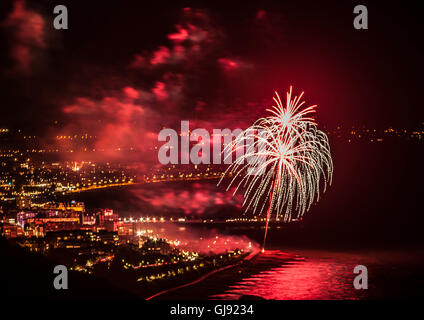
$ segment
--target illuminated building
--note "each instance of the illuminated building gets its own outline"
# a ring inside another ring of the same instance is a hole
[[[72,201],[69,203],[47,203],[43,205],[43,209],[48,210],[67,211],[85,212],[85,206],[83,202],[78,202]]]
[[[134,223],[130,222],[122,222],[122,220],[119,224],[118,231],[119,236],[127,236],[131,237],[135,235],[135,227]]]
[[[114,213],[113,210],[109,209],[102,209],[96,213],[96,221],[97,225],[102,226],[107,230],[110,231],[117,231],[118,229],[118,218],[119,220],[118,214]]]
[[[145,241],[141,247],[141,249],[158,253],[165,255],[171,254],[174,250],[170,245],[169,243],[162,239],[158,239],[154,238],[155,239],[150,239],[146,241]]]
[[[2,235],[6,238],[15,238],[20,237],[24,235],[23,229],[20,226],[12,224],[5,222],[6,223],[2,223]]]
[[[69,231],[57,231],[47,232],[45,237],[48,243],[50,244],[51,248],[64,248],[73,249],[78,248],[91,247],[95,241],[97,241],[95,233],[91,231],[87,230],[73,230]]]
[[[93,215],[87,215],[83,214],[82,217],[82,224],[85,225],[95,225],[96,221],[96,217]]]
[[[61,211],[44,210],[37,212],[35,216],[31,213],[27,213],[30,217],[23,218],[20,223],[24,228],[26,236],[35,236],[40,237],[44,236],[45,232],[51,231],[70,230],[79,229],[81,221],[81,216],[79,212],[69,211]],[[22,214],[20,216],[22,219]]]
[[[37,212],[27,211],[22,211],[17,213],[17,218],[16,220],[19,226],[24,227],[25,220],[36,217],[38,213]]]
[[[72,230],[68,231],[61,231],[47,232],[45,237],[48,243],[52,249],[63,248],[70,249],[91,248],[96,247],[100,244],[105,245],[112,245],[114,246],[118,244],[118,234],[115,232],[111,232],[103,230],[98,232],[94,232],[90,230]]]
[[[44,253],[50,248],[49,245],[44,239],[40,238],[27,238],[22,242],[17,242],[19,246],[29,249],[31,252],[35,252]]]
[[[117,232],[111,232],[104,230],[100,230],[97,234],[97,241],[100,242],[105,245],[118,245],[119,237]]]
[[[31,208],[32,202],[31,203],[31,198],[27,196],[18,196],[16,200],[16,205],[18,209],[27,209]]]

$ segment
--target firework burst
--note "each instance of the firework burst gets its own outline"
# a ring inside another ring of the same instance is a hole
[[[298,96],[292,96],[292,86],[286,96],[286,105],[283,104],[277,92],[274,98],[275,105],[266,110],[271,114],[267,117],[258,119],[253,125],[245,130],[235,138],[231,145],[225,146],[233,151],[243,150],[242,155],[237,156],[235,160],[228,168],[218,184],[222,182],[225,176],[232,176],[227,190],[232,186],[236,186],[234,195],[240,188],[244,188],[244,203],[245,211],[251,210],[255,213],[260,215],[266,210],[266,221],[263,250],[265,245],[269,221],[272,214],[286,222],[301,218],[309,209],[314,202],[319,200],[321,186],[325,192],[327,184],[331,184],[333,167],[328,139],[325,133],[319,130],[313,116],[315,112],[316,105],[304,107],[303,92]],[[231,153],[227,153],[227,157],[232,157]]]

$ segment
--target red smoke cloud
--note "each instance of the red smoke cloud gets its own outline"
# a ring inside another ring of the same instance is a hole
[[[185,40],[188,38],[189,34],[187,30],[187,29],[182,28],[181,26],[177,25],[178,32],[177,33],[169,34],[168,37],[170,40],[181,41]]]
[[[215,40],[217,32],[207,15],[202,10],[183,9],[181,21],[175,28],[177,32],[167,35],[170,42],[169,46],[160,46],[150,53],[140,54],[135,55],[130,67],[136,70],[146,68],[155,72],[151,87],[139,87],[133,84],[124,86],[121,92],[105,92],[103,97],[80,97],[66,104],[62,109],[69,119],[69,124],[58,134],[67,136],[88,131],[98,139],[92,148],[109,150],[105,155],[114,159],[124,154],[117,152],[117,148],[126,149],[133,147],[150,154],[150,158],[156,158],[157,155],[154,150],[154,144],[157,140],[157,134],[165,126],[170,126],[181,121],[181,109],[184,103],[187,103],[186,80],[191,66],[195,66],[196,61],[207,54],[210,44]],[[180,65],[181,69],[166,70],[171,66]],[[162,117],[166,113],[166,118]]]
[[[34,56],[38,55],[40,50],[46,48],[44,27],[45,23],[41,15],[34,11],[26,7],[26,2],[23,0],[15,0],[12,12],[8,15],[2,26],[10,30],[12,45],[10,50],[10,54],[15,63],[15,71],[22,74],[29,74],[35,59]]]
[[[133,99],[138,99],[139,97],[139,92],[133,88],[131,87],[125,87],[123,90],[125,94],[126,94],[128,98]]]
[[[264,10],[259,10],[256,15],[256,19],[258,20],[262,20],[266,18],[266,11]]]
[[[162,47],[164,46],[161,47],[153,53],[153,57],[150,59],[150,63],[153,65],[157,65],[166,63],[170,60],[171,56],[170,50],[166,47]]]
[[[136,54],[131,64],[130,65],[131,68],[137,69],[145,67],[147,64],[146,58],[139,54]]]
[[[207,184],[193,183],[191,190],[179,190],[175,188],[171,188],[163,187],[159,193],[155,190],[137,190],[133,191],[136,197],[148,203],[155,208],[164,208],[173,210],[182,210],[186,214],[191,214],[202,215],[207,209],[215,208],[220,205],[232,205],[240,208],[243,201],[243,196],[233,196],[234,189],[227,191],[219,191],[215,185]]]
[[[245,70],[253,67],[250,63],[240,60],[242,59],[236,58],[220,58],[219,60],[218,58],[218,63],[223,70],[228,74],[231,74],[232,72]]]
[[[168,95],[165,89],[165,83],[163,82],[158,81],[153,89],[153,92],[156,97],[159,101],[161,101],[165,100],[168,96]]]
[[[239,63],[231,59],[225,58],[221,58],[217,60],[221,66],[228,71],[239,68]]]
[[[74,103],[64,106],[63,111],[70,119],[69,123],[58,135],[70,136],[87,133],[96,137],[93,148],[99,150],[104,150],[102,157],[108,157],[108,159],[113,159],[120,156],[119,149],[128,149],[132,147],[140,147],[145,148],[153,143],[146,140],[146,128],[144,125],[146,121],[146,116],[152,118],[156,115],[149,114],[140,102],[140,93],[132,87],[128,87],[123,88],[121,93],[111,96],[106,96],[99,100],[82,97],[76,99]],[[76,145],[80,141],[75,141]],[[73,146],[77,149],[77,145]]]
[[[212,23],[209,17],[204,11],[196,9],[186,8],[182,10],[181,22],[175,26],[176,32],[168,35],[167,37],[171,42],[169,46],[161,46],[154,50],[152,54],[143,55],[139,54],[135,55],[130,65],[133,68],[153,68],[168,64],[193,64],[209,52],[220,36],[220,32]]]
[[[124,87],[118,92],[110,92],[102,98],[86,97],[79,97],[70,103],[63,106],[62,110],[68,119],[68,124],[59,132],[55,132],[55,136],[73,136],[87,133],[95,138],[91,149],[103,152],[97,156],[93,153],[94,160],[126,160],[128,155],[124,151],[133,150],[137,151],[141,162],[148,163],[157,160],[157,152],[154,148],[157,144],[157,135],[165,124],[163,114],[167,114],[166,121],[179,121],[177,109],[183,97],[183,78],[180,74],[167,73],[150,89],[144,90],[129,86]],[[60,146],[77,150],[80,141],[76,140],[72,142],[59,140]],[[77,159],[86,158],[81,154],[74,152],[70,156]]]
[[[180,22],[175,27],[175,31],[163,38],[170,44],[157,47],[151,53],[136,54],[130,65],[133,73],[143,72],[151,75],[151,84],[138,85],[126,79],[121,80],[122,86],[119,91],[106,90],[100,95],[94,91],[92,96],[81,97],[71,100],[62,107],[63,113],[67,115],[69,123],[58,135],[72,136],[76,134],[87,132],[97,138],[92,148],[105,150],[101,158],[109,160],[124,158],[126,156],[119,150],[134,148],[146,154],[140,161],[144,162],[148,159],[157,161],[157,151],[153,148],[157,141],[157,134],[164,127],[171,127],[178,132],[181,120],[190,119],[190,128],[206,128],[212,135],[212,129],[243,128],[251,124],[250,120],[246,121],[246,105],[232,106],[229,113],[224,107],[221,112],[211,114],[211,108],[218,109],[210,103],[199,99],[196,91],[193,95],[193,86],[197,87],[204,77],[203,66],[209,64],[219,72],[216,62],[225,70],[241,70],[250,65],[238,58],[218,58],[216,51],[222,34],[203,10],[184,8]],[[250,119],[254,120],[255,113],[249,110]],[[74,153],[74,157],[79,155]]]

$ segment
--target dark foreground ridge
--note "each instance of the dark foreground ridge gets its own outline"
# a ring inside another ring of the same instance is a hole
[[[66,299],[137,299],[137,297],[125,291],[120,290],[105,280],[72,271],[68,271],[69,281],[69,290],[56,290],[53,285],[53,281],[56,275],[52,272],[56,265],[41,255],[30,253],[24,249],[9,244],[8,241],[1,237],[0,242],[0,274],[2,274],[2,288],[6,298],[12,300],[16,298],[33,299],[57,299],[61,300]]]

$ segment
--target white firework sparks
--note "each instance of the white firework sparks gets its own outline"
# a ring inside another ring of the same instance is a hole
[[[269,220],[272,214],[286,222],[301,218],[309,209],[314,201],[319,201],[321,186],[325,192],[327,184],[331,184],[333,170],[333,166],[328,139],[325,133],[319,130],[312,115],[315,111],[316,105],[303,107],[304,103],[301,99],[303,92],[298,96],[292,97],[292,86],[287,94],[286,105],[283,105],[277,91],[274,100],[276,105],[267,110],[272,114],[267,117],[258,119],[253,125],[238,135],[231,145],[225,147],[235,151],[243,147],[243,155],[238,156],[225,172],[219,183],[219,185],[227,174],[233,176],[227,190],[233,185],[236,185],[234,195],[240,188],[244,188],[244,204],[246,212],[250,209],[255,213],[260,214],[267,208],[265,239]],[[227,153],[227,157],[231,157],[231,153]]]

